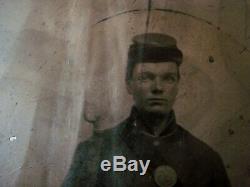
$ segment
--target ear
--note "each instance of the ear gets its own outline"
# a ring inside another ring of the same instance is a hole
[[[179,89],[178,84],[176,90],[176,95],[178,95],[179,91]]]
[[[126,87],[127,91],[131,96],[133,93],[133,88],[132,81],[130,80],[126,80]]]
[[[175,89],[175,97],[177,97],[179,93],[179,89],[178,82]]]

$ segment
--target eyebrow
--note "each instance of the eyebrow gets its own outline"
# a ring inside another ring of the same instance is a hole
[[[141,71],[140,70],[139,75],[144,74],[149,74],[154,75],[156,74],[150,71]],[[178,75],[178,73],[176,72],[166,72],[168,73],[164,73],[160,76],[173,75]]]

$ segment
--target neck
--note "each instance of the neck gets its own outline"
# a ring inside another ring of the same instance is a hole
[[[145,112],[140,111],[139,113],[138,111],[138,115],[136,119],[136,124],[148,133],[149,133],[155,136],[160,136],[160,135],[168,126],[168,122],[170,117],[170,113],[164,114],[155,113]]]

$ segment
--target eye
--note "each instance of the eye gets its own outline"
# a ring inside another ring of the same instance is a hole
[[[173,83],[177,81],[177,76],[175,75],[167,75],[163,77],[163,80],[169,83]]]
[[[146,82],[144,81],[149,81],[154,79],[154,76],[150,74],[145,74],[143,73],[139,75],[136,79],[139,81]]]

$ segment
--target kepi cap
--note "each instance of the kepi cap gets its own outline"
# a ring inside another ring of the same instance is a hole
[[[143,33],[145,34],[140,34],[133,37],[132,42],[134,42],[130,45],[128,55],[128,63],[149,62],[162,62],[173,61],[179,66],[182,62],[183,55],[180,49],[178,49],[176,39],[171,36],[165,34],[157,33]]]

